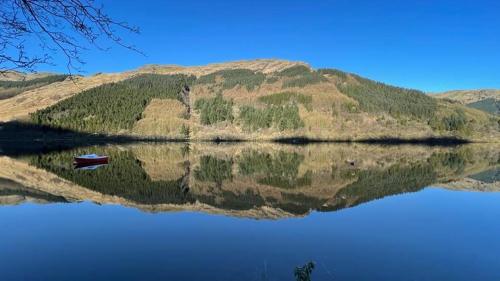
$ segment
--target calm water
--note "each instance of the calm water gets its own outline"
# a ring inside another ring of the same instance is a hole
[[[89,147],[63,151],[0,157],[0,280],[294,280],[294,268],[313,260],[312,280],[500,280],[500,183],[500,148],[493,146],[466,146],[450,148],[410,146],[394,147],[348,145],[282,146],[267,144],[211,145],[207,144],[140,145]],[[96,153],[110,155],[111,164],[91,170],[74,170],[71,157],[82,153]]]

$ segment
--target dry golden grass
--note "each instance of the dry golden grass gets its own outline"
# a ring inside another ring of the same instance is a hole
[[[47,73],[43,72],[35,73],[24,73],[16,71],[8,71],[4,72],[0,72],[0,80],[3,81],[16,81],[31,80],[33,79],[46,77],[54,74],[52,73]]]
[[[255,60],[239,61],[220,63],[210,64],[203,66],[194,66],[186,67],[175,65],[148,65],[138,69],[137,72],[140,73],[171,74],[177,73],[199,76],[226,69],[233,69],[242,68],[268,73],[276,72],[297,65],[304,65],[308,66],[307,64],[300,62],[292,62],[283,60],[269,59],[259,59]]]
[[[431,94],[431,96],[442,99],[448,99],[456,101],[462,104],[467,104],[483,100],[488,98],[492,98],[500,100],[500,90],[485,89],[483,90],[464,90],[450,91],[442,93],[435,94]]]
[[[187,157],[182,151],[182,149],[185,144],[170,144],[166,145],[137,145],[130,147],[136,157],[142,164],[141,166],[153,181],[172,181],[181,178],[185,173],[184,161],[189,161]]]
[[[159,136],[175,138],[183,138],[181,131],[182,124],[183,125],[189,126],[189,121],[183,118],[186,113],[186,107],[179,101],[171,99],[153,99],[143,113],[143,118],[137,122],[132,131],[135,134],[146,136]]]
[[[134,74],[131,72],[123,72],[125,73],[113,74],[102,74],[86,77],[75,77],[73,80],[67,79],[65,81],[53,83],[49,85],[24,92],[14,97],[0,101],[0,121],[7,121],[26,118],[29,114],[41,109],[51,106],[82,91],[107,83],[116,82],[130,77]]]

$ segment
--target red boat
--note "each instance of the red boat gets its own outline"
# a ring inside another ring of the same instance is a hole
[[[109,157],[95,154],[89,154],[85,155],[82,155],[74,157],[74,164],[77,165],[93,165],[104,164],[108,164]]]

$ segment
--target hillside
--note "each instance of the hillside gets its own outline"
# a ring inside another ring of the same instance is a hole
[[[32,90],[38,88],[58,82],[64,81],[69,75],[44,75],[46,76],[27,77],[23,77],[26,79],[17,80],[12,77],[8,77],[12,80],[0,80],[0,100],[4,99],[8,99],[16,96],[26,91]],[[0,75],[0,79],[4,76]]]
[[[500,90],[486,89],[481,90],[467,90],[451,91],[437,94],[433,95],[437,98],[444,99],[460,103],[469,107],[478,109],[487,112],[491,114],[500,115]]]
[[[29,116],[34,123],[80,131],[200,140],[207,139],[273,139],[287,137],[304,137],[318,139],[350,140],[387,137],[400,138],[422,138],[436,136],[454,136],[476,140],[494,141],[500,139],[499,118],[478,110],[444,99],[436,99],[417,90],[395,87],[367,79],[360,76],[333,69],[314,70],[304,63],[275,60],[256,60],[187,67],[150,65],[137,70],[118,74],[81,77],[78,82],[71,85],[65,81],[41,87],[38,91],[27,91],[15,97],[0,101],[0,121]]]

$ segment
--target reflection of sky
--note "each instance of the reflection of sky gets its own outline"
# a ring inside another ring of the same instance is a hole
[[[313,280],[499,280],[500,226],[497,221],[500,214],[500,193],[455,192],[438,189],[426,189],[421,192],[390,197],[336,212],[314,213],[307,217],[274,221],[245,219],[188,212],[151,214],[119,206],[99,206],[91,203],[39,205],[27,204],[0,208],[0,268],[3,280],[260,280],[266,264],[269,280],[293,280],[293,267],[314,259],[318,264],[313,273]],[[329,276],[326,269],[333,275],[334,279]]]

